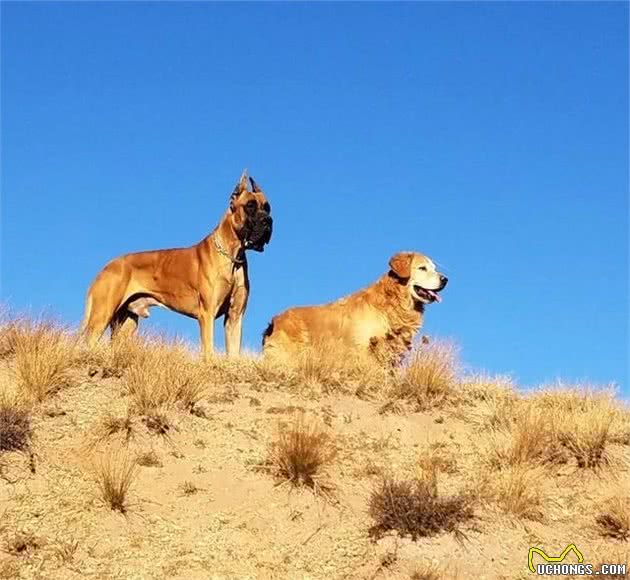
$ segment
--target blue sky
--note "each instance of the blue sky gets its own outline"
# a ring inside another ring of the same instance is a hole
[[[2,3],[2,299],[18,310],[48,311],[70,323],[80,322],[86,288],[107,259],[131,251],[189,245],[200,240],[215,227],[241,169],[247,166],[268,194],[275,219],[275,235],[265,254],[250,255],[252,290],[244,328],[245,345],[258,349],[261,332],[272,315],[290,306],[326,302],[368,284],[384,272],[389,256],[400,250],[420,250],[436,260],[451,280],[441,303],[427,307],[424,333],[456,340],[468,365],[495,373],[510,373],[525,387],[562,378],[628,386],[628,5],[624,3],[109,3]],[[197,322],[166,312],[155,312],[147,324],[197,341]]]

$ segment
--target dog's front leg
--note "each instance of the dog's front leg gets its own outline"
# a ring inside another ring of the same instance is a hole
[[[241,314],[236,317],[232,317],[228,314],[225,319],[224,330],[226,351],[228,357],[239,356],[242,342],[242,326],[243,316]]]
[[[215,318],[206,310],[199,314],[198,320],[200,328],[200,335],[202,351],[202,359],[207,362],[214,353],[214,322]]]
[[[201,293],[200,298],[198,318],[200,329],[200,334],[202,353],[202,359],[207,362],[214,353],[214,323],[217,311],[217,300],[215,294],[210,287],[206,291]]]
[[[240,354],[242,343],[242,324],[248,296],[248,288],[244,285],[235,289],[230,301],[230,305],[226,314],[224,324],[224,329],[226,352],[228,356],[232,357]]]

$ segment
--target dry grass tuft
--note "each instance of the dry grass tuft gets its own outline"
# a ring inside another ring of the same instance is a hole
[[[601,513],[597,516],[596,520],[600,533],[604,536],[620,540],[626,540],[630,539],[630,498],[626,493],[622,495],[612,498],[605,503]]]
[[[143,415],[148,415],[173,406],[178,402],[191,412],[195,405],[202,397],[206,389],[206,379],[203,373],[203,366],[194,361],[190,353],[180,346],[160,343],[156,343],[152,346],[142,349],[136,356],[135,362],[126,371],[124,383],[131,399],[134,411]]]
[[[418,467],[425,473],[441,472],[449,474],[453,474],[457,472],[457,463],[454,456],[454,453],[450,452],[447,445],[440,442],[431,444],[428,448],[421,451],[418,456]]]
[[[32,433],[30,413],[26,407],[21,405],[16,399],[4,395],[0,397],[0,451],[25,451],[30,445]]]
[[[128,453],[118,448],[107,452],[96,460],[94,466],[94,474],[102,499],[113,510],[125,514],[129,506],[129,494],[138,470],[137,461]]]
[[[457,384],[456,349],[451,344],[435,342],[429,345],[421,345],[411,353],[409,360],[403,368],[400,376],[391,389],[390,399],[407,401],[420,411],[443,405],[449,401],[453,401],[458,397]]]
[[[378,364],[371,358],[348,348],[338,341],[325,341],[304,348],[289,361],[274,361],[272,356],[266,366],[266,371],[275,373],[277,382],[297,388],[309,390],[316,394],[344,393],[353,394],[363,398],[368,398],[381,391],[388,385],[390,378],[386,368]]]
[[[494,423],[494,436],[496,440],[493,462],[496,467],[514,466],[526,464],[550,465],[566,463],[572,459],[578,468],[598,469],[610,464],[609,446],[614,443],[613,428],[619,420],[619,408],[608,398],[600,393],[592,393],[576,390],[544,391],[527,398],[505,403],[500,416]],[[499,443],[502,438],[505,444]]]
[[[162,413],[155,412],[143,417],[142,420],[149,431],[157,435],[163,436],[168,438],[170,434],[169,432],[173,426],[167,416]]]
[[[416,566],[410,576],[410,580],[456,580],[460,575],[449,572],[446,568],[435,563],[421,563]]]
[[[277,478],[287,481],[296,487],[307,486],[317,491],[328,492],[332,491],[332,486],[327,479],[327,471],[337,455],[337,450],[332,436],[326,431],[313,419],[306,419],[303,413],[299,413],[290,424],[280,423],[276,440],[271,444],[267,464]]]
[[[15,556],[28,556],[41,547],[42,541],[32,533],[33,532],[20,530],[6,538],[5,543],[5,551]]]
[[[133,418],[128,414],[120,416],[108,413],[98,422],[95,432],[95,443],[101,443],[106,441],[115,436],[119,437],[127,443],[136,436],[136,429]]]
[[[68,385],[70,380],[70,371],[76,362],[77,352],[77,340],[64,329],[48,321],[21,321],[15,324],[8,339],[10,351],[14,354],[14,369],[19,387],[32,401],[41,402],[51,394]]]
[[[145,452],[139,453],[136,458],[136,462],[139,466],[146,467],[161,467],[164,465],[154,450],[150,450]]]
[[[189,496],[193,495],[199,492],[201,490],[200,489],[197,485],[190,481],[184,481],[181,487],[183,495]]]
[[[386,476],[372,492],[369,502],[369,513],[375,522],[368,533],[375,538],[379,538],[389,531],[394,530],[401,535],[411,536],[412,540],[437,534],[444,531],[459,533],[460,524],[471,519],[473,515],[473,497],[465,494],[443,496],[438,492],[437,472],[433,470],[414,480],[396,480]]]
[[[60,540],[54,547],[53,552],[56,558],[62,563],[67,564],[73,562],[79,547],[79,541],[75,539]]]
[[[543,467],[526,465],[514,465],[492,475],[487,475],[478,487],[480,495],[495,502],[498,507],[505,513],[523,519],[534,521],[542,521],[546,500],[543,486],[548,474]]]

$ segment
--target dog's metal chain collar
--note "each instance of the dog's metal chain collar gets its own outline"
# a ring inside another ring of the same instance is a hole
[[[218,252],[222,255],[230,260],[235,266],[239,266],[243,264],[246,260],[235,257],[232,257],[223,247],[219,242],[215,236],[211,236],[213,237],[214,244]]]

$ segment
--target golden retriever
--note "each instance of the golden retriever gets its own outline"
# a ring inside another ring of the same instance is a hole
[[[439,293],[447,284],[448,278],[437,271],[434,262],[423,254],[411,252],[399,252],[389,260],[389,271],[373,284],[355,293],[325,305],[297,307],[289,309],[273,318],[263,335],[263,348],[265,355],[278,355],[295,353],[302,348],[336,341],[353,350],[357,349],[372,354],[380,360],[397,363],[411,347],[414,336],[422,324],[424,309],[427,304],[440,301]]]

